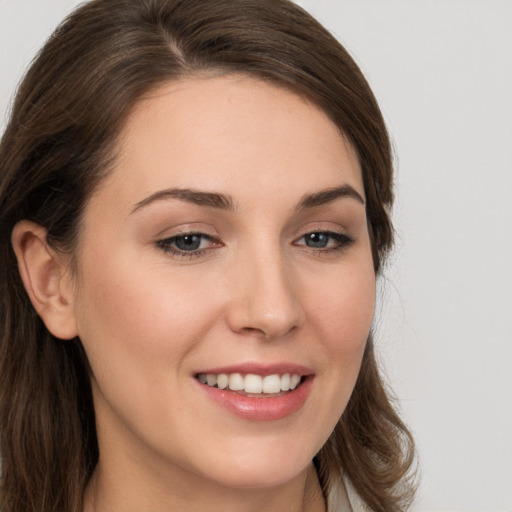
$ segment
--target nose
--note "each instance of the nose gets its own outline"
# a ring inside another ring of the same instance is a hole
[[[228,314],[228,323],[234,332],[258,336],[268,340],[274,340],[284,336],[302,326],[304,319],[304,313],[300,299],[299,284],[294,278],[291,265],[287,265],[285,260],[276,250],[276,254],[260,255],[254,254],[243,257],[233,269],[230,294],[231,298]]]

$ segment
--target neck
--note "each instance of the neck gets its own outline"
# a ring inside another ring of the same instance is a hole
[[[267,512],[285,509],[289,512],[325,512],[325,503],[315,469],[312,464],[291,481],[283,485],[269,489],[229,489],[210,482],[197,482],[193,492],[188,491],[179,485],[169,485],[169,481],[165,484],[147,481],[140,477],[135,481],[125,475],[120,479],[122,471],[116,471],[117,475],[110,474],[99,463],[87,488],[84,497],[84,512],[147,512],[202,512],[207,509],[211,512]]]

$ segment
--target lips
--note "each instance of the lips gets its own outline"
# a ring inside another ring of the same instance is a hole
[[[205,370],[198,372],[194,376],[201,389],[215,404],[236,415],[245,419],[260,421],[269,421],[281,419],[291,415],[301,409],[309,395],[314,378],[312,370],[301,365],[287,364],[261,365],[252,363],[241,365]]]

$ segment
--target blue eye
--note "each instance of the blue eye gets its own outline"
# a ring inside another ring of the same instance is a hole
[[[185,235],[174,238],[174,243],[177,248],[184,251],[194,251],[199,249],[201,245],[202,239],[202,235],[193,234]]]
[[[329,234],[325,233],[311,233],[304,236],[305,244],[309,247],[319,248],[323,248],[327,246],[329,242],[330,238]]]
[[[344,234],[335,232],[312,232],[303,236],[300,240],[304,242],[299,245],[305,245],[310,248],[315,249],[334,250],[343,248],[353,243],[353,239]]]
[[[209,235],[198,233],[186,233],[167,238],[156,242],[156,245],[165,252],[180,256],[196,256],[200,255],[211,246],[215,244],[214,240]]]

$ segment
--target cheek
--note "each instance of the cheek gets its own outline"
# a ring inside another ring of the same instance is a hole
[[[210,293],[205,293],[197,286],[182,277],[173,275],[166,269],[159,266],[149,267],[126,255],[121,259],[105,258],[101,266],[91,258],[83,269],[88,278],[81,292],[77,309],[79,320],[79,332],[95,374],[117,371],[126,373],[150,375],[155,379],[159,367],[178,372],[181,357],[194,348],[216,317],[215,300]]]
[[[340,414],[348,400],[358,375],[362,358],[373,320],[375,301],[375,279],[373,267],[369,265],[351,266],[350,270],[341,269],[337,276],[326,282],[323,293],[312,293],[309,297],[310,324],[315,333],[319,348],[318,353],[323,353],[322,366],[329,381],[325,385],[329,387],[335,397]]]
[[[326,340],[330,342],[333,350],[350,350],[365,342],[373,320],[375,301],[375,278],[372,267],[362,266],[358,268],[343,269],[336,275],[331,276],[326,282],[322,292],[311,293],[309,297],[311,317],[317,319],[317,324],[321,325]]]

